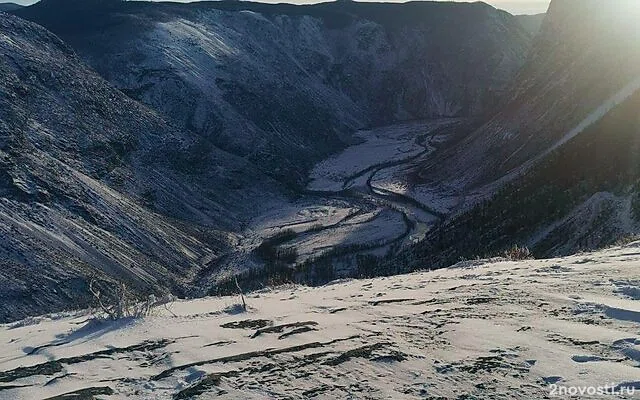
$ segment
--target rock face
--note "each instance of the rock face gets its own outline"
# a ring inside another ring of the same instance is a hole
[[[481,3],[469,4],[438,3],[372,4],[341,2],[307,6],[271,5],[243,2],[220,2],[185,4],[164,4],[107,0],[46,0],[16,13],[43,25],[64,39],[101,75],[130,96],[150,106],[180,126],[190,129],[224,149],[247,158],[280,179],[297,184],[306,177],[305,171],[316,161],[347,143],[351,132],[360,127],[437,116],[474,116],[490,109],[526,58],[531,37],[513,16]]]
[[[188,290],[190,280],[224,251],[232,238],[226,232],[236,230],[242,213],[250,214],[270,199],[269,180],[244,161],[221,151],[194,134],[171,127],[155,112],[130,99],[86,67],[67,45],[41,27],[6,14],[0,15],[0,186],[0,322],[85,302],[87,278],[102,280],[117,277],[138,291],[171,289],[178,293]],[[260,193],[261,202],[254,204],[245,200]]]
[[[640,9],[634,1],[618,0],[612,2],[557,0],[552,2],[541,33],[536,40],[530,59],[519,73],[503,105],[482,127],[420,171],[421,179],[434,182],[453,181],[447,175],[454,176],[456,181],[446,188],[454,187],[471,208],[466,208],[430,234],[427,240],[413,249],[409,257],[417,266],[426,262],[441,265],[466,257],[494,254],[514,244],[528,244],[538,256],[565,254],[608,245],[622,236],[640,233],[640,218],[637,181],[640,177],[637,157],[640,101],[640,52],[636,45],[640,39],[636,24]]]

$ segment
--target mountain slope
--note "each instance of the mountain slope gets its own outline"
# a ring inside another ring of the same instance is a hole
[[[273,191],[268,180],[244,161],[223,152],[189,132],[174,129],[154,112],[128,98],[87,68],[61,40],[35,24],[2,13],[0,20],[0,158],[0,321],[13,320],[27,315],[87,303],[87,279],[125,281],[137,292],[173,290],[176,294],[188,292],[190,281],[202,268],[214,266],[217,258],[227,249],[233,239],[226,231],[237,230],[243,212],[247,218],[268,203]],[[261,203],[244,200],[260,193]]]
[[[23,7],[21,5],[13,3],[0,3],[0,12],[8,12],[12,11],[17,10]]]
[[[467,263],[449,269],[380,279],[343,281],[319,288],[288,286],[247,295],[248,313],[233,314],[238,298],[212,298],[178,302],[144,319],[113,322],[90,321],[87,312],[43,317],[0,327],[4,358],[0,358],[0,397],[15,399],[47,398],[82,390],[103,398],[203,399],[217,397],[228,399],[301,398],[433,399],[490,398],[508,399],[568,397],[557,391],[609,385],[607,395],[620,399],[639,386],[637,366],[640,361],[640,339],[638,335],[640,286],[637,273],[640,263],[637,242],[629,246],[559,259],[512,262],[502,261]],[[585,399],[599,396],[570,396]]]
[[[564,145],[555,150],[526,173],[502,188],[493,196],[472,209],[454,217],[430,232],[426,239],[409,251],[407,262],[416,267],[427,265],[434,267],[445,266],[464,258],[498,254],[515,244],[528,246],[536,256],[543,257],[571,254],[612,244],[621,238],[640,234],[640,159],[638,155],[640,148],[640,90],[629,99],[609,112],[600,120]]]
[[[306,170],[316,161],[350,142],[350,133],[363,126],[430,117],[479,115],[490,107],[525,60],[531,37],[512,16],[481,3],[467,4],[421,2],[402,4],[327,3],[309,6],[273,5],[245,2],[209,2],[186,4],[164,4],[140,2],[57,0],[46,0],[15,13],[47,27],[73,46],[80,55],[104,77],[126,93],[159,111],[177,124],[190,128],[222,148],[251,160],[271,174],[291,183],[306,179]]]
[[[527,15],[516,15],[516,18],[524,28],[525,30],[529,32],[533,35],[537,35],[540,31],[546,15],[545,12],[541,14]]]
[[[639,36],[635,23],[640,10],[633,1],[625,0],[604,3],[596,0],[579,1],[571,0],[554,0],[551,5],[540,34],[535,41],[530,58],[519,73],[507,95],[495,114],[484,125],[447,152],[423,167],[419,174],[423,183],[442,181],[448,182],[461,194],[473,199],[474,192],[483,195],[483,186],[490,188],[499,180],[510,179],[522,171],[522,167],[531,165],[604,114],[607,110],[633,93],[640,85],[640,52],[636,46]]]
[[[434,180],[456,170],[458,196],[468,204],[457,207],[459,211],[427,235],[427,239],[400,257],[408,264],[417,268],[424,265],[445,266],[460,259],[499,253],[516,244],[529,246],[536,256],[564,255],[611,244],[621,237],[639,233],[638,188],[640,161],[637,156],[638,146],[640,98],[640,52],[635,45],[639,38],[634,19],[640,11],[635,3],[623,0],[605,4],[595,1],[574,2],[559,0],[553,2],[532,56],[517,78],[510,101],[484,126],[422,170],[422,177]]]

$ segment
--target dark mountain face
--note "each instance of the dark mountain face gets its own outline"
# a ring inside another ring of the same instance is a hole
[[[537,35],[540,31],[543,23],[546,16],[546,12],[541,14],[527,15],[517,15],[516,18],[524,28],[528,32],[533,35]]]
[[[536,256],[562,255],[609,245],[622,237],[640,232],[639,192],[640,164],[638,153],[640,94],[640,52],[636,45],[640,37],[635,22],[640,15],[640,10],[635,2],[623,0],[610,2],[557,0],[553,2],[529,61],[519,73],[504,105],[484,126],[446,154],[448,164],[428,167],[422,171],[423,177],[441,176],[455,170],[458,178],[465,183],[458,187],[465,196],[488,199],[454,216],[429,234],[426,240],[404,255],[409,264],[443,266],[460,259],[495,254],[515,244],[530,246]]]
[[[215,2],[184,4],[162,4],[141,2],[56,0],[46,0],[16,13],[48,28],[72,45],[79,55],[105,78],[130,96],[150,106],[178,125],[192,130],[223,149],[247,158],[274,176],[291,183],[303,182],[308,166],[349,142],[351,132],[360,127],[437,116],[476,116],[491,108],[525,59],[531,38],[514,17],[483,4],[423,3],[396,4],[328,3],[310,6],[274,5],[243,2]]]
[[[8,12],[17,10],[23,7],[21,5],[13,3],[0,3],[0,12]]]
[[[5,321],[86,302],[86,279],[106,280],[116,277],[140,292],[170,290],[181,294],[188,290],[192,278],[227,249],[232,237],[226,232],[236,230],[242,213],[249,216],[268,203],[273,193],[268,180],[244,161],[223,152],[191,133],[173,128],[155,112],[128,98],[86,67],[61,40],[39,26],[3,13],[0,18],[0,185],[0,320]],[[259,194],[261,200],[253,202],[246,200]]]
[[[433,230],[423,242],[406,252],[405,265],[443,267],[464,259],[497,255],[515,245],[526,245],[539,257],[563,256],[611,245],[620,239],[640,232],[640,152],[640,92],[636,92],[633,96],[614,108],[603,117],[576,137],[547,156],[526,174],[500,189],[492,198],[461,214]]]
[[[581,1],[560,0],[552,2],[540,35],[536,38],[529,60],[514,79],[514,83],[493,117],[456,147],[421,170],[421,176],[426,180],[439,180],[456,175],[461,192],[471,192],[478,188],[518,172],[522,166],[530,164],[567,139],[575,129],[583,130],[582,124],[597,115],[602,116],[603,110],[599,108],[616,96],[629,96],[637,87],[637,80],[640,75],[640,52],[636,46],[640,34],[636,28],[635,19],[640,13],[636,4],[627,0],[618,0],[612,3],[593,0]]]

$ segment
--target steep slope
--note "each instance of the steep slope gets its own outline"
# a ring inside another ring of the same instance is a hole
[[[23,7],[21,5],[13,3],[0,3],[0,12],[8,12],[17,10]]]
[[[540,34],[535,41],[530,58],[516,78],[503,103],[486,123],[451,149],[424,166],[418,174],[418,182],[447,184],[447,190],[456,189],[457,195],[473,201],[476,193],[481,196],[493,190],[495,183],[511,179],[541,158],[598,119],[640,87],[640,52],[636,44],[640,38],[636,25],[640,10],[636,3],[630,0],[599,1],[555,0],[551,5]]]
[[[541,14],[527,15],[516,15],[516,18],[524,28],[527,31],[533,35],[537,35],[540,31],[546,15],[545,12]]]
[[[637,242],[630,246],[560,259],[513,262],[500,261],[468,263],[447,269],[381,279],[342,281],[320,288],[288,286],[247,295],[248,313],[233,314],[238,298],[212,298],[178,302],[146,319],[109,322],[92,320],[89,313],[47,316],[0,327],[0,340],[3,346],[0,363],[0,398],[18,400],[51,398],[152,399],[327,399],[464,399],[625,398],[639,388],[640,337],[638,332],[640,287],[637,271],[640,265]],[[565,396],[563,391],[595,390],[599,387],[607,394]]]
[[[189,132],[172,128],[154,112],[131,100],[86,67],[61,40],[37,25],[2,13],[0,20],[0,186],[0,321],[16,319],[26,315],[86,303],[86,280],[92,276],[100,280],[117,279],[126,282],[136,291],[189,291],[189,281],[203,268],[211,266],[233,239],[225,231],[238,229],[241,212],[249,216],[271,199],[268,180],[245,162],[223,152]],[[253,204],[245,199],[259,194],[262,200]]]
[[[308,6],[274,5],[244,2],[208,2],[188,4],[164,4],[110,0],[45,0],[15,13],[47,27],[73,46],[85,60],[104,77],[135,99],[139,99],[180,125],[191,128],[224,149],[252,160],[273,175],[290,182],[304,181],[309,166],[350,141],[350,132],[359,127],[428,117],[478,115],[492,105],[523,62],[529,49],[530,36],[513,16],[482,3],[466,4],[445,3],[371,4],[351,2],[336,2]]]
[[[566,144],[555,150],[526,174],[507,185],[489,200],[435,228],[424,241],[407,252],[405,262],[416,267],[427,265],[434,267],[446,266],[461,259],[500,253],[515,244],[528,246],[537,257],[571,254],[612,244],[621,238],[640,233],[640,120],[640,90],[634,95]]]
[[[536,256],[564,255],[611,244],[621,237],[638,234],[640,230],[639,194],[640,164],[638,157],[640,126],[640,53],[636,45],[640,37],[634,21],[640,12],[636,3],[622,0],[605,4],[594,1],[574,2],[559,0],[553,2],[530,63],[525,66],[515,85],[513,99],[485,126],[446,155],[454,157],[453,163],[434,173],[438,175],[451,171],[457,165],[460,194],[468,201],[479,205],[458,213],[429,233],[426,240],[401,256],[403,263],[417,267],[422,265],[445,266],[460,259],[499,253],[515,244],[529,246]],[[489,185],[477,189],[482,182]]]

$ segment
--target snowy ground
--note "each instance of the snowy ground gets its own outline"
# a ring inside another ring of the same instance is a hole
[[[338,223],[345,218],[357,211],[358,209],[348,202],[335,200],[323,200],[313,199],[289,204],[278,205],[277,207],[253,221],[250,227],[252,231],[259,232],[261,237],[269,237],[285,230],[293,230],[297,232],[303,232],[311,228],[319,226],[329,226]]]
[[[598,386],[610,385],[640,389],[640,242],[625,247],[559,259],[520,262],[466,263],[445,270],[369,280],[336,282],[321,288],[285,287],[252,294],[247,299],[250,309],[248,313],[234,313],[237,298],[211,298],[180,302],[143,320],[96,324],[85,314],[37,319],[0,327],[0,399],[43,399],[73,392],[85,394],[55,399],[87,398],[112,399],[210,399],[328,399],[492,399],[553,398],[551,389],[595,391]],[[632,396],[610,395],[605,398],[623,398]],[[599,398],[584,394],[575,398]]]
[[[387,209],[378,209],[371,212],[365,212],[355,216],[333,228],[317,233],[302,235],[294,241],[287,243],[286,247],[295,247],[300,255],[300,261],[321,253],[337,246],[348,246],[358,244],[370,244],[385,243],[403,236],[407,229],[401,213]]]
[[[310,174],[311,183],[307,186],[310,190],[327,191],[339,191],[351,186],[361,186],[366,180],[349,179],[372,167],[390,162],[406,160],[425,152],[430,148],[419,141],[438,128],[445,126],[452,123],[452,119],[442,119],[408,123],[389,126],[358,132],[356,137],[362,140],[361,144],[349,147],[342,152],[318,164]]]

